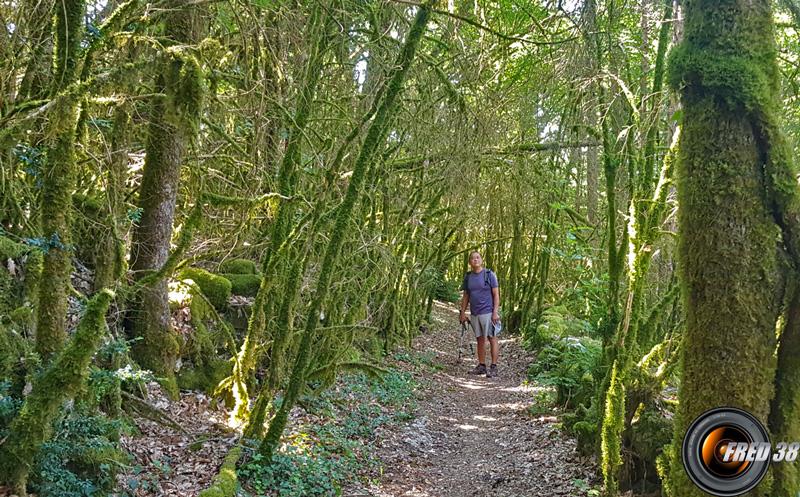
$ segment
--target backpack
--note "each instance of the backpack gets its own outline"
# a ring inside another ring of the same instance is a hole
[[[484,271],[484,285],[491,287],[490,280],[490,273],[492,273],[492,269],[484,268],[483,273]],[[469,293],[468,286],[468,282],[469,274],[473,271],[467,271],[464,276],[462,283],[462,289],[468,293]]]

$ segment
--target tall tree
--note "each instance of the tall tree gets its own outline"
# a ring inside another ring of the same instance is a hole
[[[355,163],[345,196],[337,209],[335,223],[331,230],[330,239],[326,246],[320,271],[306,316],[297,354],[287,388],[280,407],[271,421],[268,431],[259,449],[270,461],[287,423],[289,413],[303,390],[311,356],[311,346],[315,337],[321,309],[329,291],[334,265],[338,259],[353,209],[361,194],[361,189],[372,161],[377,160],[378,152],[389,132],[395,108],[395,103],[401,92],[408,72],[414,60],[417,48],[425,32],[431,5],[436,4],[433,0],[419,9],[392,71],[382,91],[374,119],[370,124]]]
[[[141,210],[141,220],[133,232],[130,265],[136,280],[162,268],[168,258],[181,170],[187,146],[195,134],[202,100],[202,71],[187,45],[196,44],[202,35],[203,15],[189,0],[177,0],[165,18],[166,39],[172,44],[163,56],[156,79],[156,90],[167,95],[164,99],[156,98],[152,105],[145,161],[137,205]],[[134,355],[141,366],[151,370],[167,380],[166,384],[173,394],[177,393],[174,377],[174,368],[179,352],[179,346],[171,326],[166,279],[159,278],[138,290],[129,314],[127,326],[129,335],[143,338],[133,346]]]
[[[47,248],[44,259],[42,278],[45,283],[40,286],[36,338],[36,350],[43,358],[49,358],[62,347],[67,333],[67,292],[71,270],[70,253],[70,212],[75,174],[75,137],[78,114],[78,101],[74,98],[67,98],[51,115],[47,131],[48,150],[43,173],[41,208],[43,243]],[[85,4],[84,0],[66,0],[55,12],[55,44],[50,97],[54,98],[77,80],[80,44],[83,37]]]
[[[769,413],[775,370],[775,325],[780,305],[779,261],[777,255],[779,214],[774,169],[784,166],[775,117],[778,82],[771,2],[764,0],[751,1],[735,0],[715,1],[695,0],[685,3],[685,38],[670,56],[670,83],[681,92],[684,116],[679,155],[678,183],[680,240],[679,254],[686,318],[678,412],[675,427],[670,487],[672,496],[704,496],[687,478],[680,461],[679,447],[688,425],[703,411],[724,404],[746,409],[765,423]],[[765,484],[751,495],[772,495]]]

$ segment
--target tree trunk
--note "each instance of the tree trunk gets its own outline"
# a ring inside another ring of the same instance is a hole
[[[341,248],[353,208],[360,194],[361,187],[366,177],[366,172],[379,147],[383,145],[389,130],[389,126],[394,109],[394,102],[400,93],[420,40],[425,31],[430,8],[427,4],[418,9],[414,22],[388,81],[383,92],[383,98],[378,108],[374,119],[370,125],[355,164],[345,196],[337,211],[336,220],[324,257],[306,318],[306,324],[301,336],[298,352],[289,382],[281,405],[271,422],[267,433],[259,449],[269,461],[277,447],[288,419],[288,415],[298,398],[304,386],[311,349],[319,319],[319,314],[329,289],[333,268]]]
[[[113,296],[107,289],[95,295],[88,303],[83,317],[73,338],[45,372],[34,380],[32,391],[26,398],[18,415],[11,423],[8,436],[0,447],[0,479],[12,486],[15,492],[22,496],[26,495],[26,486],[28,475],[36,455],[44,442],[50,438],[53,422],[60,411],[65,400],[76,394],[88,374],[90,362],[99,345],[105,329],[105,314]]]
[[[71,269],[70,222],[71,196],[74,188],[75,164],[74,146],[78,112],[78,105],[76,99],[69,99],[50,114],[48,134],[52,140],[48,145],[47,158],[42,171],[43,177],[41,212],[43,244],[46,248],[37,311],[36,350],[45,360],[53,356],[62,346],[67,334],[67,294]],[[84,0],[65,0],[64,4],[56,10],[54,67],[50,96],[54,97],[77,79],[77,65],[79,60],[80,42],[84,28],[83,20],[85,5]]]
[[[138,205],[141,210],[141,221],[133,231],[130,264],[137,280],[162,267],[168,258],[182,162],[187,144],[192,136],[195,124],[199,116],[202,93],[200,68],[190,55],[176,52],[168,55],[160,65],[160,73],[155,80],[157,90],[166,94],[166,98],[154,100],[150,121],[150,125]],[[143,368],[149,369],[165,379],[165,385],[173,395],[177,394],[174,370],[180,348],[171,326],[166,279],[160,278],[146,285],[136,294],[126,325],[130,336],[143,338],[133,346],[134,357]],[[175,43],[190,44],[198,42],[201,32],[197,10],[188,0],[179,0],[167,17],[167,37]]]
[[[769,412],[775,369],[775,326],[778,310],[777,228],[769,204],[764,168],[770,152],[764,142],[762,117],[778,91],[770,2],[733,0],[718,2],[691,1],[686,4],[685,39],[670,57],[670,79],[674,88],[682,87],[684,122],[680,141],[678,185],[680,238],[679,257],[686,317],[680,402],[676,418],[670,486],[675,496],[688,497],[706,495],[688,481],[680,459],[680,446],[688,425],[705,410],[722,405],[744,408],[765,423]],[[768,485],[763,485],[748,495],[770,495]]]

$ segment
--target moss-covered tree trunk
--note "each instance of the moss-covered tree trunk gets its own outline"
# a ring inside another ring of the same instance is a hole
[[[688,425],[703,411],[723,404],[743,408],[766,423],[773,393],[775,330],[778,307],[777,229],[768,196],[769,182],[763,172],[771,153],[764,132],[773,123],[764,121],[778,92],[771,5],[767,0],[694,1],[685,4],[685,39],[670,56],[670,79],[673,87],[681,89],[684,118],[679,154],[678,184],[680,240],[679,263],[686,320],[682,361],[682,374],[669,485],[674,496],[689,497],[705,495],[688,480],[680,460],[680,446]],[[749,495],[772,495],[764,483]]]
[[[30,99],[40,99],[46,96],[48,85],[47,79],[49,75],[52,45],[50,39],[54,1],[50,0],[29,0],[24,3],[24,8],[28,15],[26,35],[29,45],[28,63],[19,87],[19,97]],[[54,13],[59,16],[64,13]]]
[[[337,211],[336,220],[327,245],[312,299],[306,317],[306,321],[288,386],[280,407],[270,423],[268,431],[259,449],[270,461],[286,425],[289,413],[304,388],[311,349],[319,319],[319,313],[329,289],[334,267],[346,234],[352,211],[360,195],[361,187],[366,178],[366,172],[386,138],[395,108],[394,104],[401,91],[416,52],[419,43],[425,31],[431,2],[419,8],[413,24],[388,80],[381,92],[383,96],[374,118],[370,125],[355,164],[345,196]]]
[[[124,214],[124,203],[125,183],[127,175],[127,149],[131,124],[129,104],[123,103],[114,110],[114,120],[111,139],[111,148],[107,161],[107,183],[104,209],[107,215],[108,228],[103,234],[98,246],[94,285],[95,290],[110,287],[122,272],[125,263],[123,242],[120,238],[120,233],[117,224]]]
[[[786,318],[786,326],[781,334],[775,383],[776,393],[772,403],[769,420],[769,428],[774,441],[793,441],[800,440],[800,426],[796,419],[800,409],[800,285],[798,285],[798,273],[792,272],[793,280]],[[774,497],[795,497],[800,489],[800,477],[796,464],[785,463],[773,465],[774,484],[772,490]]]
[[[43,244],[46,248],[37,311],[36,350],[45,359],[50,357],[62,347],[67,333],[67,298],[71,268],[70,255],[70,212],[75,173],[75,132],[78,115],[78,105],[76,99],[68,99],[51,113],[47,134],[49,138],[47,157],[43,169],[41,205],[40,210],[42,225]],[[54,97],[76,80],[80,46],[84,27],[85,0],[66,0],[55,11],[55,47],[53,75],[49,96]]]
[[[10,425],[9,434],[0,446],[0,480],[8,484],[21,496],[25,496],[27,479],[35,457],[44,442],[48,440],[52,431],[52,425],[65,400],[76,394],[88,374],[90,361],[99,345],[105,329],[105,313],[114,294],[104,289],[90,300],[75,334],[67,346],[54,360],[48,369],[39,377],[34,380],[32,391],[27,397],[19,413]]]
[[[257,349],[261,346],[268,322],[275,310],[273,303],[284,299],[285,295],[279,295],[276,286],[278,262],[287,260],[287,251],[283,246],[290,231],[296,209],[294,203],[284,201],[279,204],[277,215],[270,232],[269,248],[262,259],[262,280],[253,307],[244,341],[234,363],[230,384],[235,403],[230,419],[235,423],[244,423],[248,415],[250,396],[247,387],[247,381],[257,362]],[[314,98],[323,68],[323,59],[328,43],[327,27],[329,20],[324,19],[321,5],[316,5],[311,13],[309,35],[312,45],[304,70],[303,85],[298,97],[297,106],[285,153],[278,172],[278,192],[287,199],[295,193],[306,130],[313,108]],[[286,327],[275,330],[277,348],[272,347],[281,356],[286,331]],[[286,288],[287,293],[297,292],[292,288]],[[288,295],[288,300],[294,300],[294,295]]]
[[[201,27],[202,17],[196,7],[186,0],[178,0],[172,6],[173,10],[166,16],[166,37],[177,46],[168,50],[159,66],[156,84],[157,91],[167,94],[165,99],[155,99],[151,112],[146,154],[137,206],[141,209],[141,219],[133,231],[130,264],[135,280],[161,268],[168,260],[181,168],[186,148],[192,138],[200,110],[202,95],[201,72],[197,62],[187,50],[178,48],[178,44],[193,44],[198,42],[202,31]],[[173,394],[177,393],[174,377],[174,368],[179,352],[179,345],[171,325],[166,279],[159,279],[140,288],[132,303],[126,323],[129,336],[143,339],[136,342],[132,350],[135,358],[143,368],[150,369],[165,380],[165,385]]]

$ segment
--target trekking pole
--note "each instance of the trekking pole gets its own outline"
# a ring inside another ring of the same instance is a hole
[[[467,328],[468,324],[471,330],[472,326],[470,321],[465,321],[465,322],[461,323],[461,327],[458,348],[457,363],[461,363],[463,359],[464,353],[464,342],[465,336],[467,332]],[[468,337],[470,350],[470,355],[474,355],[474,346],[472,341]]]
[[[461,363],[463,359],[463,353],[464,337],[466,333],[466,322],[461,322],[460,336],[458,346],[457,363]]]

